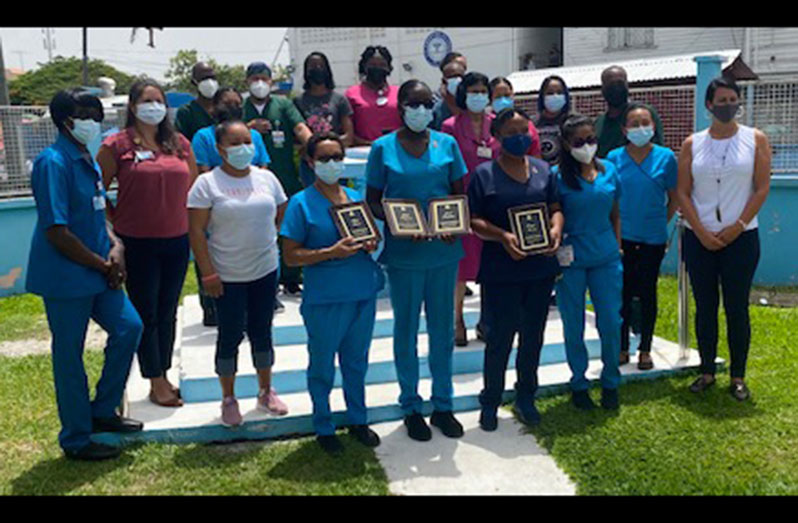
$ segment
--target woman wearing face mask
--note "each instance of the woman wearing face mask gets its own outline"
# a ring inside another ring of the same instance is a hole
[[[444,121],[453,116],[460,114],[461,110],[457,107],[456,100],[457,88],[462,81],[466,72],[466,67],[463,61],[462,55],[453,52],[448,54],[440,65],[442,76],[441,86],[439,90],[439,94],[440,98],[436,101],[433,111],[434,118],[430,128],[436,130],[440,130]]]
[[[323,53],[313,52],[306,57],[304,65],[304,94],[294,99],[295,105],[305,118],[308,126],[314,134],[320,134],[334,132],[339,136],[342,143],[346,146],[351,146],[353,141],[352,109],[346,97],[334,91],[335,86],[329,61]],[[309,158],[305,156],[300,164],[300,177],[305,188],[315,183],[315,175],[311,167]]]
[[[489,84],[491,99],[491,109],[493,115],[498,114],[502,109],[514,107],[514,101],[513,97],[514,93],[512,84],[506,77],[495,77]],[[538,131],[533,122],[529,119],[528,124],[528,129],[532,140],[526,154],[537,158],[541,158],[541,149]]]
[[[497,160],[480,164],[470,182],[468,192],[472,229],[484,240],[478,278],[484,297],[485,311],[483,317],[488,329],[483,370],[484,387],[480,395],[481,412],[480,426],[488,432],[497,428],[497,412],[505,387],[505,375],[514,337],[518,332],[520,341],[516,362],[517,373],[515,410],[523,423],[533,426],[540,421],[540,415],[535,406],[534,399],[537,388],[537,371],[547,318],[549,297],[560,269],[554,255],[560,243],[563,225],[556,177],[550,173],[547,162],[526,155],[531,140],[526,113],[508,107],[498,113],[491,126],[491,134],[502,144]],[[508,209],[532,203],[546,203],[551,219],[550,234],[554,244],[545,254],[529,255],[520,250],[509,220]]]
[[[241,120],[227,120],[216,126],[217,151],[224,164],[198,177],[189,194],[188,201],[191,245],[207,293],[215,300],[219,324],[215,368],[223,391],[222,424],[226,426],[241,425],[242,419],[234,393],[238,348],[246,330],[251,345],[253,364],[257,372],[260,389],[257,400],[257,409],[276,415],[284,415],[289,411],[271,386],[271,368],[274,362],[271,329],[276,291],[278,262],[277,234],[287,202],[287,198],[278,179],[269,171],[251,166],[255,153],[250,130]]]
[[[338,184],[343,172],[344,147],[341,139],[333,133],[313,134],[306,149],[317,177],[313,185],[293,196],[288,205],[280,232],[283,239],[283,255],[287,265],[304,268],[305,285],[300,309],[308,335],[309,366],[307,372],[308,389],[313,403],[313,421],[318,441],[324,450],[333,454],[344,450],[336,436],[328,398],[334,386],[336,352],[343,379],[343,387],[351,433],[364,445],[375,448],[379,443],[379,436],[368,428],[365,400],[365,376],[368,365],[368,355],[376,313],[376,294],[384,287],[384,275],[369,254],[376,249],[376,240],[358,244],[353,238],[341,239],[330,213],[331,206],[358,201],[358,192]]]
[[[622,231],[623,271],[623,296],[620,365],[629,363],[629,335],[633,298],[638,297],[640,301],[641,325],[638,366],[639,370],[649,370],[654,367],[650,354],[657,313],[657,281],[668,238],[667,225],[676,210],[677,161],[671,149],[651,143],[655,132],[653,117],[648,107],[642,104],[629,103],[623,117],[624,131],[629,143],[624,147],[613,150],[607,155],[607,161],[613,163],[618,172],[623,196],[619,202]]]
[[[573,404],[578,408],[588,410],[595,407],[588,393],[589,383],[585,376],[588,365],[588,353],[584,340],[585,308],[585,291],[589,289],[596,316],[596,322],[601,341],[601,358],[603,365],[601,376],[602,395],[600,404],[606,409],[618,409],[620,335],[621,329],[622,279],[620,224],[618,200],[621,194],[621,187],[617,171],[612,163],[599,160],[595,157],[598,141],[591,118],[573,113],[563,124],[560,161],[553,169],[558,174],[558,186],[565,223],[563,244],[558,255],[563,274],[556,286],[557,300],[563,324],[567,360],[572,373],[570,384]]]
[[[559,159],[559,149],[561,130],[561,125],[570,113],[570,94],[564,80],[560,76],[553,75],[546,78],[542,83],[537,101],[538,117],[536,125],[540,137],[541,149],[541,157],[551,166],[556,165]]]
[[[133,84],[130,91],[126,129],[106,139],[97,156],[106,190],[115,178],[118,182],[118,202],[108,213],[116,233],[126,244],[125,255],[128,274],[126,289],[144,324],[144,331],[138,350],[139,366],[143,377],[151,382],[150,400],[158,405],[176,407],[183,405],[178,390],[168,381],[167,372],[170,368],[175,337],[176,313],[189,258],[188,221],[186,205],[188,191],[197,174],[197,166],[188,140],[174,129],[168,119],[164,91],[154,80],[142,80]]]
[[[767,137],[760,130],[738,124],[734,119],[740,107],[740,89],[732,79],[718,78],[709,83],[706,93],[706,108],[712,115],[712,124],[708,129],[688,137],[682,146],[679,161],[677,193],[681,210],[688,224],[684,239],[684,254],[696,305],[696,332],[701,361],[701,375],[690,387],[691,392],[701,392],[715,383],[715,363],[718,339],[718,282],[722,289],[727,324],[731,379],[730,392],[739,402],[749,399],[750,392],[744,381],[751,334],[748,306],[751,285],[760,255],[757,215],[768,195],[772,154]]]
[[[496,157],[500,149],[500,143],[490,134],[490,127],[493,115],[485,112],[490,99],[489,79],[481,73],[472,72],[465,75],[457,90],[456,103],[463,112],[444,121],[441,131],[454,137],[464,158],[468,172],[464,178],[464,185],[467,191],[471,175],[477,166]],[[473,233],[462,238],[465,257],[460,261],[457,280],[455,303],[455,342],[457,346],[466,346],[468,342],[463,312],[466,282],[476,280],[479,266],[482,241]],[[479,336],[484,338],[484,329],[481,320],[476,328]]]
[[[361,83],[350,87],[344,94],[353,109],[354,139],[353,145],[369,145],[378,138],[399,128],[402,124],[397,108],[398,87],[394,85],[388,85],[387,78],[392,70],[392,57],[387,48],[380,46],[368,46],[362,54],[358,66],[359,73],[363,79]]]
[[[417,441],[427,441],[433,436],[421,413],[423,401],[417,391],[419,378],[417,340],[421,308],[424,303],[429,341],[429,363],[432,380],[432,402],[434,411],[430,421],[449,437],[461,437],[463,428],[453,415],[452,358],[454,338],[453,327],[454,291],[458,264],[463,255],[460,239],[447,235],[430,240],[422,237],[410,239],[393,237],[386,226],[384,247],[379,260],[387,269],[394,319],[394,353],[401,393],[399,398],[409,436]],[[410,79],[401,86],[398,96],[401,117],[404,123],[400,130],[376,140],[371,149],[367,164],[367,201],[376,218],[386,220],[381,203],[383,198],[400,198],[416,200],[426,214],[430,198],[464,193],[463,177],[468,170],[455,140],[449,135],[428,129],[432,117],[432,92],[425,83]]]

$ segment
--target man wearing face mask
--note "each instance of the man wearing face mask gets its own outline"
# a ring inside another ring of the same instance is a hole
[[[448,54],[440,64],[440,69],[442,73],[442,82],[439,96],[435,103],[433,110],[434,119],[430,127],[435,130],[441,130],[442,123],[449,118],[461,113],[461,109],[457,106],[456,99],[457,88],[462,81],[467,71],[464,58],[461,54],[452,52]]]
[[[175,126],[190,142],[197,131],[214,123],[212,115],[214,96],[219,86],[213,68],[204,62],[199,62],[192,67],[192,84],[196,86],[198,93],[198,98],[179,108],[176,115]]]
[[[622,119],[625,110],[629,102],[628,98],[629,90],[626,71],[621,66],[612,66],[605,69],[601,74],[602,88],[602,93],[608,105],[608,110],[597,118],[595,125],[596,132],[598,136],[598,149],[597,156],[602,159],[613,149],[624,146],[627,142]],[[655,133],[651,143],[663,146],[663,128],[661,120],[653,107],[649,107],[655,126]]]
[[[312,134],[303,117],[295,105],[286,97],[271,95],[273,81],[271,69],[264,62],[254,62],[249,65],[246,72],[250,96],[246,99],[243,109],[243,121],[252,129],[260,132],[271,159],[270,169],[277,176],[289,198],[302,189],[296,165],[294,161],[294,146],[298,143],[305,145]],[[287,295],[300,293],[301,269],[287,267],[281,264],[280,280]]]
[[[97,432],[139,432],[143,426],[140,422],[120,417],[117,413],[129,372],[143,329],[141,318],[121,288],[126,278],[123,243],[112,231],[105,218],[106,193],[97,164],[91,157],[85,146],[100,135],[103,108],[100,99],[81,90],[58,91],[49,105],[50,115],[59,132],[56,142],[41,153],[34,162],[31,178],[31,186],[38,216],[32,239],[26,285],[26,290],[43,298],[52,340],[52,356],[55,392],[61,426],[58,442],[68,458],[84,460],[98,460],[116,457],[121,453],[118,448],[93,442],[90,434]],[[102,377],[97,384],[95,399],[90,401],[83,359],[86,332],[90,317],[108,333]]]

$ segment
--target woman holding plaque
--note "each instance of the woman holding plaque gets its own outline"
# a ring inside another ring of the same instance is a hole
[[[417,391],[419,375],[417,345],[420,311],[424,303],[429,340],[429,364],[432,377],[432,402],[434,410],[430,421],[449,437],[460,437],[464,433],[462,427],[452,414],[452,357],[454,341],[453,322],[455,284],[459,262],[463,255],[462,243],[453,235],[442,235],[431,238],[421,234],[411,237],[394,235],[386,228],[386,242],[379,261],[387,267],[394,319],[394,355],[401,392],[399,400],[405,416],[404,422],[412,439],[425,442],[433,436],[421,413],[423,400]],[[419,206],[425,215],[430,199],[464,194],[463,177],[468,170],[455,140],[447,134],[427,129],[432,120],[433,94],[426,84],[417,80],[409,80],[402,85],[398,93],[399,113],[404,125],[399,130],[377,139],[372,146],[367,164],[367,199],[374,216],[386,221],[382,198],[409,200]]]
[[[596,316],[596,322],[601,341],[601,358],[603,365],[601,376],[602,395],[600,404],[606,409],[617,409],[619,404],[617,391],[620,381],[619,363],[621,320],[622,271],[621,256],[621,236],[618,200],[621,194],[621,185],[617,171],[612,163],[595,159],[598,143],[592,119],[575,113],[565,121],[562,128],[560,162],[552,169],[557,172],[560,199],[565,220],[564,237],[558,256],[563,274],[556,286],[557,297],[563,325],[567,360],[572,372],[570,384],[573,404],[578,408],[588,410],[595,407],[588,393],[589,383],[585,376],[588,365],[588,352],[584,340],[585,312],[585,292],[589,289]]]
[[[629,363],[630,326],[632,314],[633,297],[639,297],[641,314],[638,365],[639,370],[649,370],[654,368],[650,353],[657,313],[657,283],[660,266],[665,254],[668,237],[667,225],[676,210],[677,161],[672,149],[651,143],[655,132],[654,121],[651,111],[647,106],[630,102],[621,121],[625,123],[623,131],[629,142],[626,146],[611,150],[606,160],[614,164],[619,174],[623,195],[619,202],[622,231],[623,269],[623,296],[620,365]]]
[[[376,294],[384,287],[384,275],[369,254],[377,248],[377,238],[359,241],[352,236],[341,236],[331,213],[335,207],[355,202],[359,199],[357,191],[341,186],[339,181],[344,172],[344,143],[334,132],[312,135],[307,145],[307,156],[316,175],[314,184],[294,195],[289,202],[281,228],[284,258],[287,266],[304,268],[305,282],[300,311],[308,334],[309,365],[307,372],[307,381],[313,404],[313,422],[319,444],[328,453],[338,453],[344,449],[336,436],[329,403],[329,395],[334,385],[336,352],[338,356],[351,434],[364,445],[371,447],[379,446],[379,436],[368,428],[365,400],[365,376],[368,364],[368,355],[376,314]],[[365,206],[352,208],[357,212],[368,212]],[[371,217],[363,216],[365,222],[372,225]],[[367,237],[378,233],[374,226]]]
[[[548,313],[548,304],[555,278],[560,270],[554,254],[559,246],[563,227],[557,183],[546,162],[526,155],[532,138],[529,132],[529,118],[521,111],[508,107],[498,113],[491,126],[491,133],[502,146],[497,159],[480,165],[472,176],[468,191],[472,228],[484,241],[477,280],[483,292],[485,308],[483,320],[488,327],[483,370],[484,387],[480,395],[481,412],[480,425],[486,432],[497,429],[497,413],[505,386],[505,376],[515,334],[519,333],[520,342],[516,362],[517,373],[515,410],[523,424],[534,425],[540,421],[540,415],[533,402],[538,383],[537,372]],[[517,237],[510,222],[515,216],[539,218],[538,237]]]

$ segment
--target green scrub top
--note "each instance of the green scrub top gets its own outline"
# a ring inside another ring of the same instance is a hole
[[[192,100],[191,102],[180,107],[176,114],[175,121],[175,125],[178,131],[186,137],[191,142],[196,132],[215,123],[212,117],[196,100]]]

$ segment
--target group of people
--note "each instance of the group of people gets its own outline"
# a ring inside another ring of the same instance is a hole
[[[178,301],[192,251],[201,291],[205,324],[218,326],[214,367],[222,388],[221,422],[231,428],[244,422],[234,392],[239,344],[247,334],[259,383],[257,409],[279,417],[289,411],[270,382],[275,356],[271,333],[280,282],[286,294],[301,294],[309,357],[307,379],[318,442],[330,454],[342,451],[329,405],[338,354],[350,433],[365,446],[378,446],[380,437],[368,427],[365,381],[378,295],[388,279],[394,319],[393,348],[404,421],[410,439],[427,442],[433,435],[422,413],[417,342],[422,305],[426,316],[433,411],[429,422],[450,438],[462,437],[463,429],[453,414],[452,356],[455,347],[469,344],[462,310],[468,282],[479,282],[481,301],[478,337],[485,341],[480,427],[496,430],[509,356],[518,333],[514,411],[525,425],[540,423],[535,401],[538,367],[553,289],[562,320],[573,404],[580,409],[596,408],[588,393],[588,353],[585,343],[585,292],[589,290],[601,343],[601,407],[618,409],[619,366],[630,362],[630,329],[639,323],[638,368],[652,369],[651,347],[657,313],[656,281],[668,238],[667,225],[678,208],[686,220],[685,256],[694,292],[701,374],[689,388],[698,393],[715,383],[720,283],[728,322],[733,396],[742,401],[751,396],[743,380],[750,340],[748,297],[759,254],[756,216],[769,191],[770,149],[764,133],[735,122],[741,92],[732,79],[714,79],[706,93],[706,109],[712,116],[711,128],[688,137],[678,155],[662,145],[663,127],[654,107],[631,101],[625,70],[609,67],[600,77],[608,110],[596,120],[574,113],[568,86],[560,76],[546,77],[538,93],[536,119],[515,105],[511,81],[468,71],[466,57],[452,52],[441,62],[441,85],[434,90],[418,79],[391,86],[392,56],[384,46],[368,46],[358,64],[361,82],[337,94],[329,61],[322,52],[311,53],[304,62],[304,92],[293,100],[274,94],[270,67],[258,61],[247,68],[248,97],[219,84],[210,65],[198,62],[191,71],[198,97],[178,110],[174,125],[167,116],[166,94],[156,82],[144,78],[131,87],[125,129],[105,139],[95,160],[85,146],[99,134],[104,108],[97,97],[77,89],[57,93],[49,110],[60,135],[36,160],[31,179],[39,217],[31,245],[27,290],[43,296],[50,328],[56,393],[62,429],[58,439],[68,457],[93,460],[117,456],[119,449],[91,441],[92,431],[141,431],[142,424],[117,412],[134,354],[151,386],[150,401],[169,408],[183,405],[179,389],[169,382]],[[366,204],[377,219],[384,221],[383,198],[413,199],[425,210],[431,198],[466,195],[472,235],[398,238],[386,228],[383,252],[375,262],[376,242],[340,237],[329,208],[361,198],[344,184],[346,147],[368,144]],[[552,247],[535,255],[523,251],[510,225],[508,209],[529,204],[546,204]],[[89,317],[109,333],[105,364],[94,401],[90,401],[82,357]],[[112,182],[119,183],[115,205],[106,196]],[[303,151],[298,166],[294,161],[295,146]]]

